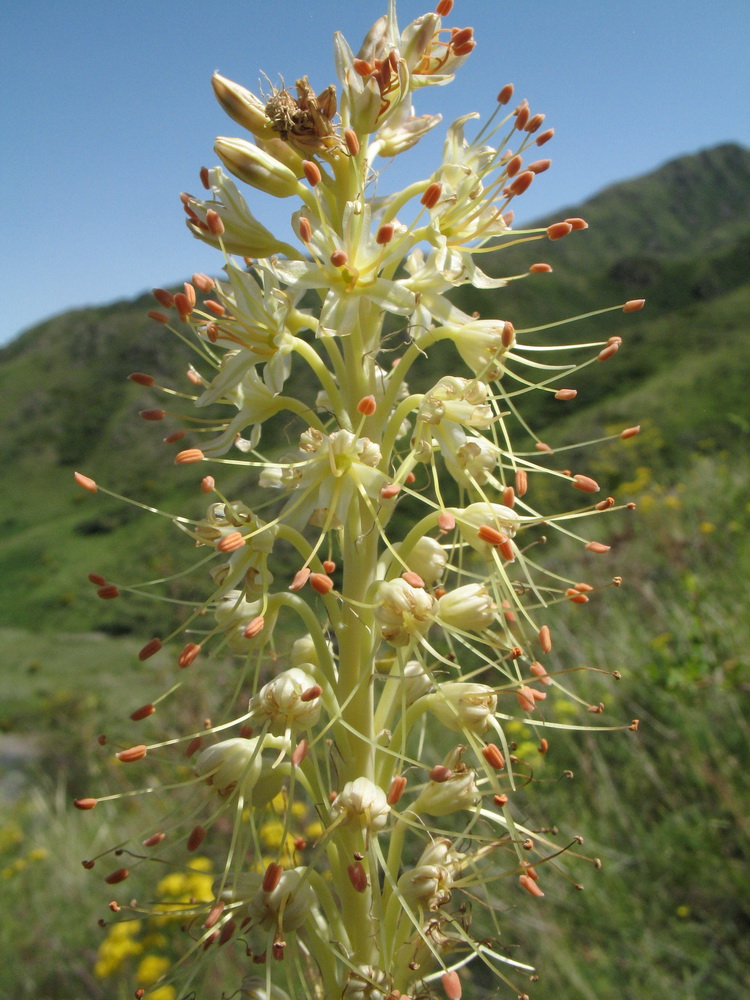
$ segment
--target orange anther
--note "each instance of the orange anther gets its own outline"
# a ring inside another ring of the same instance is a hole
[[[210,493],[214,490],[215,486],[215,480],[213,476],[207,476],[202,479],[200,486],[202,493]]]
[[[300,696],[300,701],[305,702],[313,701],[321,696],[322,692],[322,686],[315,684],[305,690]]]
[[[334,250],[330,256],[330,262],[337,268],[343,267],[348,262],[348,255],[342,250]]]
[[[198,824],[190,833],[187,840],[187,850],[191,853],[195,852],[201,845],[207,834],[207,830]]]
[[[199,448],[191,448],[179,452],[175,457],[175,464],[188,464],[202,461],[205,457],[204,453]]]
[[[309,748],[309,741],[303,738],[294,749],[290,758],[292,765],[296,767],[300,765],[307,755]]]
[[[527,168],[537,174],[544,172],[551,166],[552,161],[549,159],[540,159],[529,164]]]
[[[442,184],[433,181],[425,190],[420,200],[422,205],[429,209],[431,209],[435,207],[440,199],[442,192]]]
[[[277,887],[283,873],[283,866],[275,862],[271,862],[265,871],[262,883],[262,888],[264,892],[270,893]]]
[[[627,439],[635,436],[640,433],[640,424],[635,426],[631,427],[624,430],[619,435],[622,440]]]
[[[169,444],[174,443],[180,440],[185,437],[185,431],[176,431],[169,435],[163,439],[164,443]]]
[[[121,762],[126,763],[134,762],[144,758],[147,753],[147,747],[144,745],[138,745],[119,752],[115,755]]]
[[[508,800],[508,796],[505,794],[499,794],[492,797],[495,805],[502,808],[507,804]]]
[[[566,591],[566,595],[569,599],[571,603],[582,604],[588,603],[589,599],[586,595],[574,590],[571,588]]]
[[[543,664],[538,661],[533,661],[529,668],[532,674],[543,684],[548,685],[552,683],[547,671]]]
[[[505,759],[499,748],[493,743],[489,743],[481,751],[483,758],[496,770],[502,770],[505,766]]]
[[[204,929],[209,929],[217,923],[226,905],[223,900],[218,900],[212,907],[203,925]]]
[[[333,580],[325,574],[316,573],[312,573],[309,578],[310,586],[318,593],[322,595],[328,594],[333,587]]]
[[[309,221],[306,217],[302,216],[299,219],[299,235],[303,243],[308,244],[312,238],[312,229]]]
[[[144,847],[151,847],[156,846],[162,842],[166,838],[166,834],[162,832],[158,832],[153,834],[147,838],[142,842]]]
[[[214,209],[209,209],[206,213],[206,223],[210,234],[216,237],[223,235],[225,229],[223,221],[220,215]]]
[[[357,410],[361,415],[370,416],[376,412],[377,408],[377,403],[375,397],[371,395],[361,398],[357,405]]]
[[[572,217],[564,220],[567,224],[571,225],[573,230],[583,230],[588,228],[588,223],[583,219],[579,217]]]
[[[348,128],[343,131],[343,137],[348,151],[351,156],[355,156],[358,154],[360,146],[356,132],[352,128]]]
[[[477,531],[477,535],[479,539],[493,546],[499,546],[508,540],[506,535],[489,525],[482,524]]]
[[[535,174],[531,170],[526,170],[521,173],[514,179],[509,187],[510,193],[514,195],[520,195],[526,191],[530,186],[535,178]]]
[[[295,591],[299,590],[304,586],[311,574],[309,567],[304,567],[296,573],[288,589],[291,591]]]
[[[139,651],[138,658],[142,662],[149,658],[159,651],[163,647],[160,638],[153,638]]]
[[[507,162],[505,169],[506,175],[510,178],[514,178],[521,168],[523,161],[521,155],[515,155]]]
[[[98,489],[97,483],[93,479],[75,471],[74,476],[75,482],[80,486],[89,492],[96,493]]]
[[[322,175],[320,169],[314,161],[308,160],[304,160],[302,163],[302,169],[309,184],[314,187],[322,181]]]
[[[540,742],[538,747],[540,754],[544,755],[548,752],[549,746],[548,740],[545,738],[541,738]]]
[[[567,401],[574,399],[577,395],[577,390],[568,388],[558,390],[555,394],[555,399]]]
[[[232,532],[220,539],[216,546],[216,550],[223,553],[230,553],[238,550],[246,545],[246,541],[244,537],[239,531]]]
[[[397,775],[392,779],[387,796],[387,803],[394,806],[400,799],[406,787],[407,781],[406,777],[402,775]]]
[[[525,131],[530,134],[532,134],[540,128],[545,119],[545,115],[539,113],[532,116],[524,127]]]
[[[600,488],[597,482],[591,478],[584,475],[577,474],[572,477],[572,485],[580,491],[588,493],[598,492]]]
[[[527,892],[536,897],[543,897],[544,893],[533,878],[526,874],[519,875],[519,883]]]
[[[367,888],[368,882],[366,872],[362,863],[360,860],[357,860],[347,866],[347,870],[350,881],[356,892],[364,892]]]
[[[560,239],[566,236],[573,231],[573,227],[568,222],[557,222],[548,227],[546,231],[549,239],[552,241]]]
[[[619,342],[614,342],[602,349],[597,356],[597,361],[604,362],[616,354],[619,348]]]
[[[442,974],[441,981],[443,989],[448,1000],[461,1000],[462,996],[462,988],[460,979],[455,969]]]
[[[125,880],[129,874],[129,870],[126,868],[119,868],[104,878],[105,883],[110,884],[110,885],[119,883]]]
[[[201,645],[192,642],[185,645],[178,658],[178,667],[185,668],[192,664],[201,652]]]
[[[405,571],[401,576],[408,585],[416,589],[421,589],[425,587],[425,583],[419,574],[413,571]]]
[[[130,714],[130,719],[134,721],[140,721],[153,714],[156,710],[153,704],[149,703],[149,704],[144,705]]]
[[[528,479],[526,471],[522,469],[516,471],[515,482],[515,492],[517,496],[522,497],[526,494],[528,487]]]
[[[543,625],[539,630],[538,635],[540,645],[544,653],[549,653],[552,648],[552,644],[550,630],[547,625]]]
[[[606,499],[601,501],[597,503],[595,509],[601,511],[606,510],[610,508],[615,505],[615,499],[612,497],[607,497]]]
[[[513,83],[509,83],[502,87],[497,96],[497,101],[500,105],[504,105],[508,103],[512,97],[514,89]]]
[[[534,264],[529,267],[529,272],[537,274],[538,273],[551,273],[553,269],[549,264],[543,262],[539,262]]]
[[[210,311],[214,315],[220,318],[226,314],[226,309],[222,304],[212,299],[206,299],[204,302],[204,307]]]
[[[88,580],[93,584],[98,586],[102,586],[106,585],[106,578],[100,574],[92,573],[88,573]]]
[[[623,312],[628,313],[638,311],[644,307],[645,303],[645,299],[637,299],[633,300],[630,300],[624,304],[623,308]]]
[[[598,554],[602,554],[607,552],[610,550],[610,546],[596,541],[591,541],[585,544],[585,548],[590,551]]]
[[[114,583],[98,588],[97,593],[98,597],[105,600],[112,599],[119,597],[120,592],[118,587]]]
[[[444,765],[440,764],[435,766],[429,771],[429,776],[431,780],[438,783],[442,783],[448,780],[452,775],[452,770]]]
[[[192,311],[193,306],[191,305],[189,300],[184,293],[177,293],[174,298],[174,303],[181,320],[186,321]]]
[[[513,113],[516,117],[515,129],[519,130],[519,131],[524,129],[530,117],[529,107],[524,100]]]
[[[173,307],[174,303],[174,296],[164,288],[154,288],[152,293],[157,302],[163,307],[168,309]]]
[[[243,629],[243,637],[250,639],[256,637],[264,628],[265,624],[265,620],[263,616],[257,616]]]
[[[143,420],[150,421],[162,421],[166,415],[164,409],[147,409],[139,411],[139,415]]]
[[[554,135],[554,129],[549,129],[539,135],[535,141],[538,146],[541,146],[550,140]]]
[[[395,227],[393,223],[387,223],[380,226],[376,234],[375,240],[378,245],[386,245],[391,242],[394,234]]]
[[[145,386],[150,386],[154,384],[154,378],[148,374],[137,372],[129,374],[128,379],[138,384]]]
[[[525,685],[517,691],[517,699],[520,706],[524,711],[532,712],[535,707],[535,701],[533,689]]]
[[[190,758],[200,747],[202,745],[203,741],[202,737],[197,736],[189,743],[185,753],[186,757]]]
[[[207,294],[215,287],[215,281],[207,275],[203,273],[195,273],[192,277],[192,282],[202,293]]]
[[[74,805],[77,809],[86,811],[94,808],[97,804],[97,799],[89,797],[74,800]]]
[[[443,510],[437,517],[437,524],[443,534],[450,532],[455,529],[455,519],[453,515]]]

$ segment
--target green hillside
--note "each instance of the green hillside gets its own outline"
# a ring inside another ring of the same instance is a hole
[[[503,947],[511,957],[539,964],[540,980],[527,988],[535,1000],[674,997],[680,1000],[721,1000],[750,992],[750,785],[748,781],[750,689],[750,414],[746,384],[750,370],[750,151],[726,145],[669,163],[651,174],[617,185],[549,220],[582,215],[591,227],[556,243],[540,242],[511,250],[486,264],[493,273],[523,273],[533,261],[547,260],[555,270],[484,294],[461,288],[455,296],[465,310],[510,319],[519,330],[645,295],[648,308],[626,317],[618,311],[580,322],[578,340],[624,339],[617,356],[572,378],[576,402],[529,398],[523,414],[554,449],[641,423],[642,435],[564,457],[620,498],[637,500],[638,512],[612,517],[607,558],[582,552],[579,544],[551,543],[544,560],[549,569],[605,587],[616,571],[625,582],[582,607],[567,602],[550,611],[556,658],[570,672],[587,671],[586,681],[606,705],[603,724],[642,720],[638,732],[552,734],[549,755],[538,754],[536,734],[521,724],[510,734],[537,772],[525,800],[525,824],[586,837],[581,860],[569,864],[585,893],[560,880],[530,919],[512,904],[502,903]],[[96,736],[105,725],[109,739],[133,739],[129,714],[175,679],[171,649],[139,664],[135,652],[151,635],[164,634],[165,606],[146,600],[99,601],[85,575],[92,570],[123,583],[172,574],[195,558],[189,540],[174,546],[170,521],[73,485],[74,468],[145,504],[189,515],[205,507],[196,466],[175,467],[173,452],[196,442],[162,443],[181,422],[143,423],[137,412],[163,404],[163,396],[126,380],[131,371],[146,371],[168,386],[185,391],[189,349],[145,316],[154,301],[146,297],[63,314],[35,327],[0,352],[0,457],[7,474],[0,479],[0,636],[5,654],[0,675],[0,761],[10,764],[0,776],[0,867],[7,918],[0,921],[0,995],[26,1000],[124,1000],[133,994],[131,983],[94,980],[98,921],[112,889],[101,883],[99,894],[79,862],[119,837],[118,824],[133,808],[132,798],[102,816],[99,832],[70,806],[70,799],[119,780]],[[189,718],[212,715],[211,685],[193,670]],[[222,484],[253,504],[252,474],[221,472]],[[456,367],[451,347],[434,351],[435,377]],[[264,431],[264,446],[286,445],[284,423]],[[173,583],[170,597],[194,599],[188,576]],[[479,999],[498,995],[480,976],[470,992]],[[293,371],[290,394],[305,391]],[[137,723],[148,740],[152,720]],[[603,859],[600,872],[585,857]]]
[[[557,214],[582,216],[590,222],[589,230],[556,243],[538,242],[499,254],[488,265],[489,271],[521,272],[541,257],[554,264],[554,274],[530,277],[488,294],[460,288],[456,297],[464,309],[512,319],[518,330],[645,294],[648,308],[638,315],[611,314],[580,323],[581,339],[600,339],[615,333],[624,338],[623,348],[611,362],[588,369],[580,378],[580,395],[574,404],[528,398],[527,419],[554,445],[574,440],[584,426],[596,437],[609,424],[652,423],[660,428],[660,456],[667,479],[675,476],[694,450],[734,446],[748,429],[744,373],[750,366],[750,151],[729,144],[669,163],[651,174],[607,189],[585,203]],[[149,602],[118,602],[116,607],[95,600],[85,576],[91,569],[127,582],[175,568],[173,548],[163,541],[171,525],[103,497],[94,500],[73,486],[72,471],[78,467],[111,488],[144,502],[184,512],[201,504],[195,470],[175,469],[162,437],[180,427],[179,419],[151,425],[138,419],[138,410],[164,404],[157,393],[126,381],[129,371],[146,371],[170,386],[185,390],[190,351],[145,316],[154,301],[148,296],[63,314],[32,329],[0,352],[0,416],[4,429],[0,450],[4,469],[13,471],[0,482],[4,513],[0,527],[0,624],[39,629],[149,630],[160,610]]]

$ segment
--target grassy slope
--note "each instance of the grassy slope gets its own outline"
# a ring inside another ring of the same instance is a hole
[[[537,424],[554,445],[641,421],[647,428],[641,437],[580,457],[581,468],[640,505],[638,518],[612,522],[613,559],[589,559],[584,572],[602,583],[615,571],[627,580],[622,590],[581,609],[562,608],[553,631],[561,664],[623,670],[620,686],[602,682],[610,722],[642,717],[641,732],[610,738],[557,738],[538,775],[553,780],[527,799],[530,818],[561,824],[561,838],[585,832],[585,850],[606,862],[600,874],[580,863],[571,873],[587,886],[582,894],[545,875],[549,897],[536,907],[509,894],[506,943],[529,938],[544,974],[530,992],[538,1000],[562,996],[715,1000],[747,991],[748,835],[746,827],[748,731],[742,716],[750,684],[746,614],[750,527],[745,374],[750,368],[750,289],[747,282],[750,153],[724,146],[616,188],[565,214],[583,214],[593,227],[555,246],[535,244],[528,260],[545,256],[556,264],[553,276],[513,284],[498,294],[463,300],[465,308],[535,323],[646,292],[650,307],[642,314],[588,322],[593,337],[618,332],[626,341],[616,358],[583,374],[575,405],[549,401],[535,412]],[[7,962],[0,986],[20,997],[106,996],[88,976],[91,936],[98,904],[82,895],[90,884],[60,875],[91,850],[84,844],[60,854],[74,832],[61,804],[48,792],[56,776],[85,794],[99,767],[88,751],[101,724],[103,702],[120,706],[111,736],[130,710],[163,687],[166,658],[135,667],[134,651],[160,624],[162,609],[148,602],[97,602],[84,576],[91,568],[127,581],[165,573],[193,555],[173,556],[171,525],[74,488],[71,469],[78,466],[125,493],[183,512],[201,507],[195,470],[175,470],[160,438],[176,425],[143,425],[135,415],[157,397],[123,380],[133,368],[164,375],[171,385],[187,354],[142,317],[152,303],[145,299],[56,317],[0,353],[0,417],[6,430],[0,448],[7,474],[0,482],[0,613],[5,667],[0,673],[0,729],[41,733],[42,796],[15,809],[0,830],[24,829],[23,851],[37,845],[51,851],[48,860],[9,876],[4,889],[9,913],[38,897],[39,878],[51,887],[24,933],[0,921]],[[562,546],[552,555],[561,568],[581,555]],[[74,895],[81,919],[58,931]],[[11,868],[15,854],[0,838],[0,857]],[[573,782],[558,779],[568,766],[577,773]],[[585,830],[570,825],[570,816],[585,818]],[[36,955],[33,976],[25,958]]]

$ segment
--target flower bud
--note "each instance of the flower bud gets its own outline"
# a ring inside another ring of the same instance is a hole
[[[425,589],[413,587],[404,580],[400,578],[395,580],[380,583],[376,592],[376,603],[375,616],[381,626],[381,634],[386,641],[397,647],[407,646],[425,635],[432,621],[435,600]]]
[[[335,817],[344,816],[346,823],[354,823],[364,830],[378,832],[385,827],[390,809],[385,792],[365,777],[360,777],[347,784],[331,805],[331,812]]]
[[[499,504],[481,502],[470,505],[463,509],[450,509],[450,513],[454,514],[463,541],[482,554],[487,558],[491,557],[493,545],[479,537],[478,530],[483,525],[488,525],[512,538],[521,526],[521,517],[512,509]]]
[[[497,607],[484,584],[467,584],[445,594],[438,601],[436,615],[441,625],[447,628],[455,628],[464,631],[483,631],[492,625]]]
[[[429,865],[439,865],[449,870],[453,875],[461,872],[461,864],[466,855],[454,849],[452,842],[448,838],[440,837],[430,842],[423,851],[417,863],[418,866]]]
[[[398,887],[408,905],[412,907],[418,906],[433,911],[451,900],[450,886],[453,882],[450,873],[447,869],[437,865],[421,865],[403,873],[398,882]]]
[[[244,140],[219,136],[215,142],[214,150],[228,170],[241,180],[258,189],[277,197],[283,198],[302,193],[303,189],[292,171],[281,163],[268,152],[255,145]]]
[[[217,73],[213,73],[212,84],[215,95],[223,109],[232,119],[257,137],[265,139],[271,139],[276,135],[266,114],[264,103],[252,93],[239,85]]]
[[[492,408],[487,402],[489,390],[485,383],[453,376],[447,376],[442,378],[425,396],[419,408],[418,419],[432,425],[438,425],[444,418],[472,428],[486,429],[491,426],[495,418]]]
[[[206,776],[208,781],[216,790],[220,796],[228,796],[239,785],[243,796],[248,797],[261,774],[262,760],[257,738],[251,739],[235,738],[220,742],[206,749],[198,756],[195,766],[196,773],[200,776]]]
[[[426,587],[433,587],[442,577],[447,561],[447,555],[440,543],[428,536],[423,536],[404,557],[411,570],[417,573],[424,580]]]
[[[269,891],[260,890],[250,901],[247,907],[247,912],[253,924],[269,931],[293,931],[299,929],[304,923],[316,902],[315,894],[308,880],[303,878],[307,870],[301,867],[283,872],[274,888]]]
[[[308,700],[302,700],[305,693],[316,686],[315,680],[303,670],[293,667],[281,673],[261,688],[259,692],[250,699],[248,721],[253,725],[270,719],[272,730],[280,728],[305,729],[312,727],[319,720],[321,705],[319,695]]]
[[[460,732],[468,730],[477,735],[482,735],[490,728],[497,708],[497,695],[490,686],[474,682],[449,681],[441,684],[436,692],[428,696],[430,710],[447,729]]]
[[[423,812],[435,816],[443,816],[461,810],[474,808],[481,800],[481,795],[477,786],[474,772],[463,763],[460,758],[465,748],[459,745],[445,757],[444,766],[451,772],[445,780],[428,782],[410,809],[417,814]]]

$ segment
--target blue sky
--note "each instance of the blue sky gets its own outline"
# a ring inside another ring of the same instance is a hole
[[[199,166],[214,164],[213,137],[239,133],[214,102],[209,79],[215,69],[257,92],[260,70],[289,84],[305,73],[318,90],[334,81],[331,36],[339,28],[356,51],[369,25],[383,12],[386,0],[92,0],[27,0],[6,14],[0,49],[0,169],[5,195],[2,218],[5,295],[0,341],[61,310],[133,296],[148,288],[180,281],[195,271],[217,272],[219,255],[195,241],[185,229],[178,193],[197,190]],[[608,184],[650,171],[673,157],[730,140],[750,147],[750,2],[746,0],[529,0],[515,4],[486,0],[458,0],[447,23],[475,28],[478,46],[452,85],[418,95],[417,113],[441,111],[446,123],[466,111],[490,112],[498,89],[509,80],[557,132],[545,149],[554,163],[518,204],[517,216],[530,218],[580,201]],[[409,176],[424,176],[432,171],[440,140],[432,140],[411,159],[401,156],[391,169],[395,188],[403,167]],[[250,206],[278,235],[286,237],[291,203],[266,203],[249,193]],[[402,25],[432,6],[419,0],[400,0],[399,18]]]

